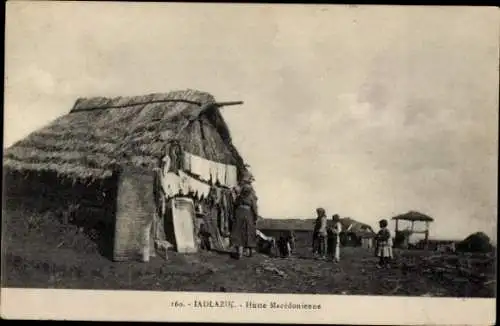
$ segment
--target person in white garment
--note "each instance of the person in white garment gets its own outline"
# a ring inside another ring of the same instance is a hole
[[[340,222],[340,218],[338,214],[336,214],[332,216],[332,218],[333,224],[331,229],[333,237],[332,260],[337,263],[340,261],[340,235],[342,231],[342,226]]]

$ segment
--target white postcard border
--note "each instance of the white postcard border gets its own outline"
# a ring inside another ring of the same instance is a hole
[[[333,295],[220,293],[188,292],[159,292],[118,290],[112,291],[84,290],[34,289],[1,288],[1,312],[4,319],[76,320],[89,321],[127,321],[216,322],[257,323],[326,324],[330,323],[379,325],[383,324],[444,325],[490,325],[496,322],[496,299],[408,297]],[[269,308],[271,302],[286,304],[290,302],[295,304],[320,305],[320,309]],[[246,301],[268,304],[267,308],[246,308]],[[234,307],[215,307],[219,305],[226,305],[232,300]],[[198,307],[202,305],[213,307]]]

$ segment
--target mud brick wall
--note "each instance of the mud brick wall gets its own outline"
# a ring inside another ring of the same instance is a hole
[[[123,167],[119,173],[118,178],[118,186],[116,204],[116,216],[113,255],[113,260],[118,261],[136,260],[141,259],[144,247],[149,246],[150,253],[153,253],[154,248],[152,235],[153,227],[147,228],[152,224],[155,212],[154,189],[154,175],[152,171],[134,167]],[[148,232],[149,236],[145,233]]]

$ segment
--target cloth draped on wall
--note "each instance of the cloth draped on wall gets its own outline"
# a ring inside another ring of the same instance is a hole
[[[180,190],[181,194],[185,196],[189,195],[190,191],[189,184],[189,177],[186,173],[181,170],[179,170],[180,186]]]
[[[207,198],[211,188],[208,184],[194,178],[187,174],[183,171],[179,169],[180,187],[183,195],[188,195],[190,194],[197,199]]]
[[[236,166],[215,162],[182,150],[179,145],[174,142],[167,147],[166,155],[162,160],[162,168],[158,175],[159,187],[163,189],[163,198],[158,201],[160,206],[158,216],[164,216],[168,199],[180,195],[192,197],[198,201],[198,206],[201,202],[204,209],[204,218],[207,228],[212,236],[215,248],[222,249],[227,246],[224,242],[224,237],[229,237],[234,224],[235,208],[235,201],[238,195],[238,171]],[[158,222],[154,223],[156,238],[164,238],[163,219],[158,217]],[[255,216],[256,205],[252,205],[252,212]],[[255,229],[255,222],[250,227]],[[210,180],[214,186],[209,184]]]
[[[216,168],[216,184],[217,182],[221,185],[226,185],[226,178],[225,180],[226,174],[226,165],[221,163],[217,163],[215,164]]]
[[[183,152],[183,170],[188,171],[194,175],[198,176],[205,181],[210,181],[213,185],[217,184],[231,188],[237,186],[237,167],[233,165],[229,165],[209,160],[206,159],[188,152]]]
[[[234,202],[232,192],[226,189],[223,193],[221,203],[221,215],[220,213],[221,218],[220,227],[221,231],[224,236],[229,236],[232,227],[234,212]]]
[[[209,168],[210,180],[212,184],[215,184],[217,179],[217,167],[216,162],[210,161],[209,164]]]
[[[190,187],[192,192],[196,198],[200,199],[205,198],[208,196],[210,189],[210,185],[200,181],[193,178],[189,178]]]
[[[173,197],[178,194],[181,188],[181,181],[180,177],[176,174],[172,172],[168,172],[167,174],[162,176],[161,179],[162,188],[163,188],[166,197],[169,198]]]
[[[201,157],[188,153],[184,153],[186,154],[184,155],[189,157],[190,163],[189,169],[185,169],[195,175],[199,176],[202,180],[208,181],[210,180],[210,176],[209,161]]]
[[[238,183],[237,176],[237,170],[236,166],[232,165],[227,165],[226,168],[225,182],[226,186],[230,187],[231,188],[236,187]]]
[[[187,152],[183,152],[183,166],[182,164],[183,170],[187,171],[191,171],[191,159],[192,155],[191,154]]]

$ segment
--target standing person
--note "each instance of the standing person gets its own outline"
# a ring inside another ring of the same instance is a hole
[[[205,221],[200,222],[200,226],[198,235],[201,241],[201,246],[200,246],[202,250],[206,250],[210,251],[211,249],[211,234]]]
[[[318,253],[320,257],[320,259],[326,259],[327,249],[327,242],[328,238],[327,229],[327,219],[325,210],[322,208],[318,208],[317,211],[317,216],[316,223],[317,229],[316,234],[317,232]]]
[[[338,214],[336,214],[332,216],[332,218],[333,224],[331,230],[333,239],[332,244],[332,251],[333,261],[337,263],[340,261],[340,235],[342,231],[342,226],[340,222],[340,218]]]
[[[243,256],[243,250],[245,247],[248,251],[248,256],[252,256],[253,250],[256,246],[257,242],[257,236],[256,223],[258,215],[256,197],[253,189],[250,184],[246,183],[241,187],[239,195],[235,202],[234,222],[232,226],[231,235],[231,243],[236,249],[236,258],[239,259]]]
[[[314,230],[313,228],[312,247],[312,251],[313,257],[317,257],[319,253],[319,245],[318,238],[319,222],[317,218],[316,217],[315,223]]]
[[[280,256],[283,257],[291,257],[295,248],[295,234],[293,230],[292,230],[282,232],[281,233],[278,239],[278,247],[280,252]]]
[[[391,245],[392,243],[392,239],[391,234],[388,228],[387,229],[388,224],[387,220],[383,219],[379,221],[380,229],[376,236],[377,250],[377,255],[379,258],[379,262],[377,266],[379,268],[385,267],[389,267],[389,261],[392,256],[392,249]]]

